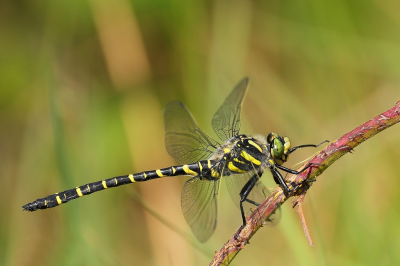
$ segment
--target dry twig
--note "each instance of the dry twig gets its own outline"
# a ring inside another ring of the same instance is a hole
[[[305,190],[298,198],[297,200],[293,202],[293,207],[294,209],[297,205],[298,206],[298,210],[302,225],[303,229],[310,246],[313,246],[312,240],[307,226],[303,211],[302,206],[302,204],[303,202],[307,191]]]

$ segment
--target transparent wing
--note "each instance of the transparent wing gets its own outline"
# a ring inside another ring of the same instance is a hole
[[[214,130],[218,136],[221,140],[226,140],[230,138],[239,134],[240,128],[240,122],[241,110],[242,102],[248,87],[249,79],[246,77],[238,83],[234,89],[225,100],[212,119],[212,126]]]
[[[205,179],[203,180],[198,177],[194,177],[186,182],[183,188],[181,198],[182,211],[185,218],[193,233],[200,242],[204,242],[208,240],[216,228],[217,216],[217,198],[219,190],[220,179],[210,181]]]
[[[240,195],[239,195],[241,191],[245,185],[255,173],[254,171],[250,171],[242,174],[235,174],[228,176],[224,177],[229,193],[232,199],[238,208],[240,207]],[[259,180],[248,196],[248,200],[249,199],[257,203],[261,204],[270,193],[269,189]],[[243,205],[246,215],[248,217],[257,206],[254,205],[248,202],[244,202]],[[281,216],[279,208],[274,216],[269,219],[270,222],[274,222],[276,225],[279,221]]]
[[[209,158],[213,152],[220,144],[207,135],[197,124],[187,108],[184,104],[178,101],[168,103],[164,110],[165,140],[166,149],[170,156],[174,158],[178,163],[183,164],[191,163]]]

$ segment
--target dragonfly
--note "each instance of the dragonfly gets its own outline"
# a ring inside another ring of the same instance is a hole
[[[31,212],[41,209],[52,208],[66,203],[74,199],[107,189],[123,185],[166,177],[179,176],[189,176],[183,187],[181,195],[181,206],[184,217],[196,238],[201,242],[207,241],[215,230],[217,223],[218,197],[222,177],[225,181],[230,195],[236,205],[240,208],[242,220],[242,228],[246,223],[246,214],[254,209],[270,193],[260,179],[266,169],[271,172],[275,182],[280,185],[285,193],[292,193],[298,188],[287,184],[279,170],[289,173],[298,174],[312,166],[308,164],[300,171],[292,170],[281,165],[288,160],[290,154],[299,148],[310,147],[317,147],[326,141],[316,144],[309,144],[292,147],[289,138],[275,133],[269,133],[266,138],[262,135],[248,135],[240,134],[242,103],[248,88],[249,80],[247,76],[239,82],[228,96],[212,118],[212,127],[221,142],[216,141],[200,128],[187,108],[182,102],[176,101],[171,102],[164,108],[165,142],[166,149],[169,154],[179,165],[131,174],[114,177],[90,183],[44,197],[22,206],[23,210]]]

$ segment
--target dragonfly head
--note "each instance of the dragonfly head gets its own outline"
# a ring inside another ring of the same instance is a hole
[[[288,137],[282,137],[275,133],[270,133],[267,138],[267,143],[269,144],[270,150],[271,155],[276,163],[280,165],[284,163],[288,160],[289,154],[290,145],[290,141]]]

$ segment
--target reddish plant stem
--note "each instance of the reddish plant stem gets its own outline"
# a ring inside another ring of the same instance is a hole
[[[400,121],[400,101],[398,101],[394,107],[370,120],[335,141],[331,142],[328,146],[315,155],[309,162],[316,165],[297,175],[290,175],[285,181],[293,186],[304,183],[304,180],[312,180],[321,174],[333,163],[348,152],[352,152],[354,148],[366,140]],[[244,247],[255,233],[262,225],[286,200],[292,196],[297,196],[306,192],[310,186],[302,186],[289,196],[285,195],[279,186],[272,191],[272,192],[265,200],[247,219],[247,224],[239,233],[237,232],[228,240],[220,250],[216,252],[213,260],[209,265],[229,265],[234,258]]]

